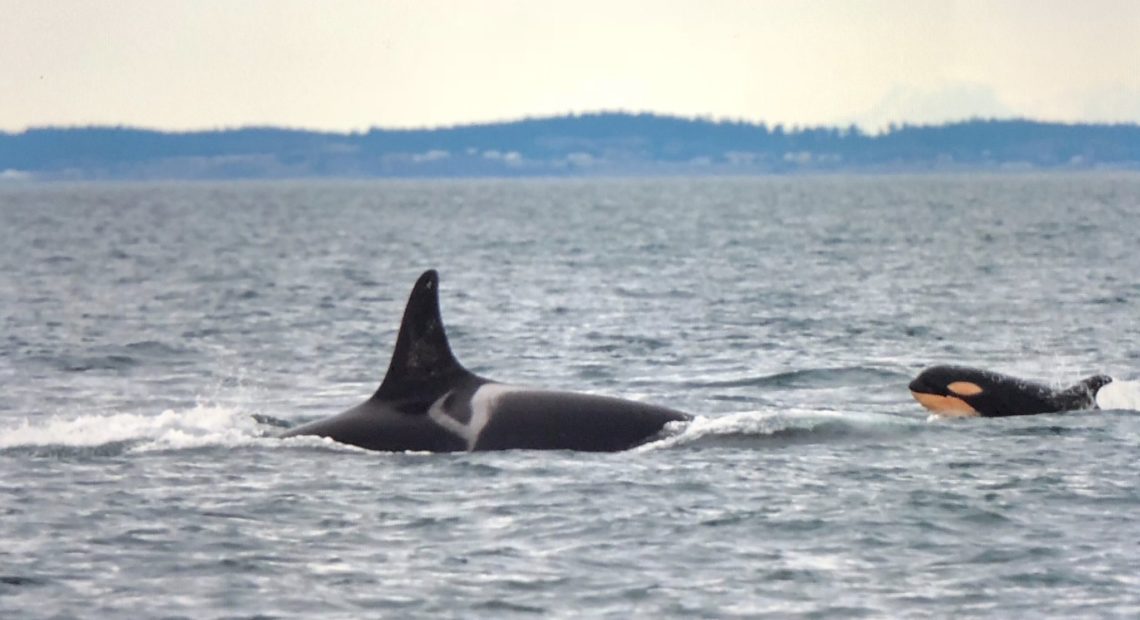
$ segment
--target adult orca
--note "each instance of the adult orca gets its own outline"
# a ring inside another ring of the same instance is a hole
[[[1105,375],[1093,375],[1066,389],[1057,390],[1044,385],[990,371],[951,365],[938,365],[924,370],[908,385],[913,397],[926,408],[944,416],[955,417],[1001,417],[1093,409],[1097,408],[1096,393],[1113,379]]]
[[[609,397],[517,387],[482,378],[468,371],[455,359],[444,330],[439,305],[437,272],[430,269],[418,279],[409,297],[389,367],[380,387],[367,401],[340,414],[288,430],[281,437],[314,435],[372,450],[440,452],[515,449],[551,449],[593,451],[619,451],[642,444],[658,435],[667,423],[692,419],[688,414],[659,406]]]

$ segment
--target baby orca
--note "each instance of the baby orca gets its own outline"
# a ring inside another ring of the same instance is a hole
[[[1064,390],[1057,390],[1044,385],[990,371],[960,366],[940,365],[925,369],[910,383],[909,388],[913,396],[921,405],[940,415],[951,417],[997,417],[1061,412],[1066,411],[1096,409],[1096,393],[1113,379],[1105,375],[1091,376]]]

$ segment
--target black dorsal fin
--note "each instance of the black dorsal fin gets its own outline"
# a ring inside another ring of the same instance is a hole
[[[434,270],[427,270],[417,281],[410,295],[403,317],[394,351],[385,377],[372,399],[377,400],[393,401],[433,399],[464,375],[470,374],[455,358],[450,348],[441,318],[438,293],[438,273]]]

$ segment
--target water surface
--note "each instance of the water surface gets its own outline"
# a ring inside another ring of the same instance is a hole
[[[112,617],[891,617],[1132,616],[1140,614],[1140,493],[1136,485],[1139,389],[1124,389],[1110,411],[957,422],[931,420],[907,395],[906,382],[929,363],[967,363],[1060,385],[1098,371],[1133,380],[1140,355],[1136,325],[1140,175],[1055,175],[652,180],[0,186],[0,296],[0,617]],[[338,412],[370,395],[383,376],[410,285],[427,267],[440,269],[443,313],[456,354],[471,370],[498,380],[637,398],[692,412],[699,419],[656,442],[626,453],[516,452],[444,455],[370,453],[313,439],[275,441],[255,413],[296,423]]]

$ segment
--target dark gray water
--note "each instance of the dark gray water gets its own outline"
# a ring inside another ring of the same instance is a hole
[[[1140,489],[1137,484],[1140,388],[1120,381],[1107,411],[1010,419],[931,420],[907,394],[906,383],[925,365],[950,362],[986,367],[1060,385],[1096,371],[1134,380],[1139,365],[1140,175],[923,177],[306,184],[0,186],[0,618],[488,617],[1134,617],[1140,613]],[[421,270],[440,269],[443,312],[456,354],[472,371],[504,381],[638,398],[692,412],[700,418],[667,438],[627,453],[514,452],[447,455],[369,453],[312,439],[277,441],[253,413],[299,422],[338,412],[371,394],[385,370],[406,295]]]

